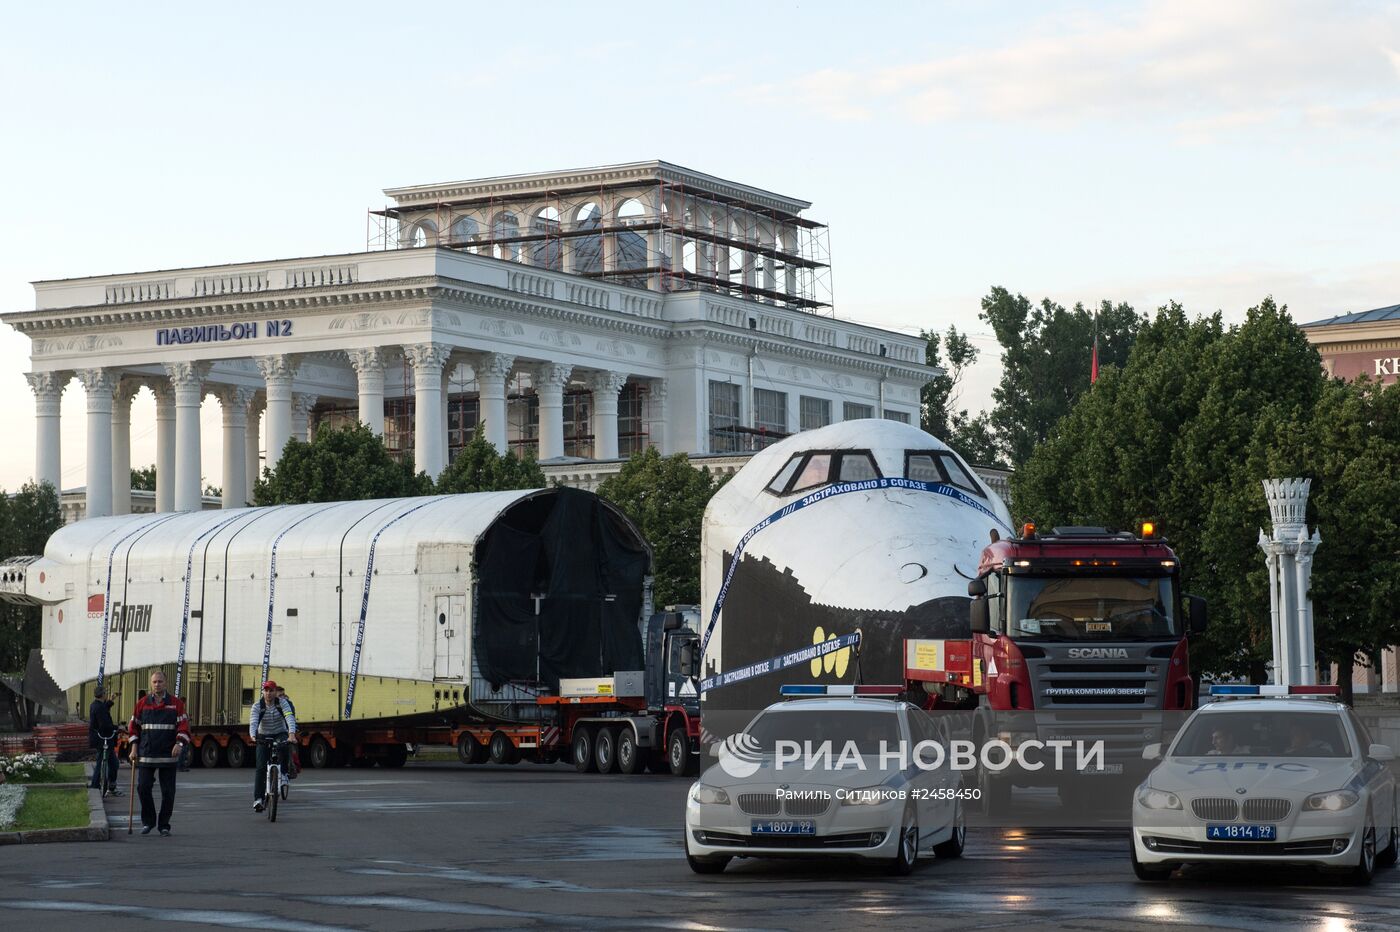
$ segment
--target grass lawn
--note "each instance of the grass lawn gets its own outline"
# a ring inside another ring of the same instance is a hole
[[[44,829],[86,827],[89,823],[88,791],[84,789],[50,789],[31,787],[27,792],[16,822],[9,830],[14,831],[30,831]]]
[[[87,782],[91,777],[90,765],[82,762],[62,763],[56,765],[56,771],[54,775],[36,780],[16,780],[12,782],[30,784],[58,783]]]

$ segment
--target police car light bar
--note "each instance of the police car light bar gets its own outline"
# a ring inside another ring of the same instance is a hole
[[[1210,696],[1244,696],[1267,697],[1290,696],[1340,696],[1340,687],[1333,685],[1297,685],[1293,686],[1271,685],[1213,685],[1210,689]]]
[[[789,684],[780,687],[780,695],[787,697],[810,697],[897,696],[903,693],[905,687],[895,684],[891,685]]]

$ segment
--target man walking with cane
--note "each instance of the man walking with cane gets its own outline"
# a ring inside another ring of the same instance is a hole
[[[166,692],[166,678],[163,671],[157,670],[150,675],[150,692],[138,702],[127,731],[132,742],[131,761],[138,770],[136,783],[142,811],[143,836],[158,828],[161,836],[169,836],[176,786],[176,769],[183,750],[190,740],[188,719],[183,701]],[[158,815],[153,796],[153,784],[158,775],[161,787],[161,803]]]

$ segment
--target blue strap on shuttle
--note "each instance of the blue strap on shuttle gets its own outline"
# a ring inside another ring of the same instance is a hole
[[[858,647],[861,639],[860,631],[825,641],[766,660],[751,664],[733,671],[728,671],[703,679],[698,686],[701,694],[713,688],[731,685],[759,676],[806,663],[842,649]]]
[[[252,512],[240,512],[216,524],[199,535],[191,544],[188,552],[184,577],[185,585],[178,653],[173,694],[180,697],[185,661],[191,598],[193,554],[199,543],[238,519],[248,516]]]
[[[123,543],[140,533],[173,518],[176,514],[164,514],[152,521],[143,524],[129,532],[115,543],[110,551],[107,566],[103,608],[103,622],[97,686],[103,686],[105,678],[105,664],[107,653],[111,606],[112,572],[115,554]]]
[[[445,500],[449,496],[440,496],[421,503],[401,513],[387,522],[374,534],[369,548],[363,586],[356,638],[347,686],[343,718],[348,719],[351,715],[364,636],[377,542],[382,534],[402,519],[428,506]]]
[[[741,538],[734,552],[717,597],[701,643],[702,662],[733,578],[748,542],[763,529],[795,512],[829,498],[850,493],[889,490],[917,491],[943,495],[977,510],[1011,532],[1011,528],[990,509],[963,491],[944,483],[925,482],[895,477],[884,477],[876,479],[829,485],[784,506],[749,529]]]

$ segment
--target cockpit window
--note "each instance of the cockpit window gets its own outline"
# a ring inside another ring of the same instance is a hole
[[[978,482],[952,453],[945,451],[906,451],[905,478],[923,482],[947,483],[980,497],[986,497],[985,493]]]
[[[869,450],[851,451],[810,451],[794,454],[766,486],[766,492],[781,496],[810,490],[836,482],[862,481],[880,478],[881,474]]]
[[[800,453],[793,455],[765,489],[771,493],[778,495],[782,495],[806,455]]]
[[[839,481],[846,482],[863,481],[878,478],[879,474],[871,456],[866,453],[846,453],[841,456],[839,472]]]
[[[808,457],[791,488],[792,492],[806,490],[827,484],[830,480],[831,455],[826,453],[812,454]]]

